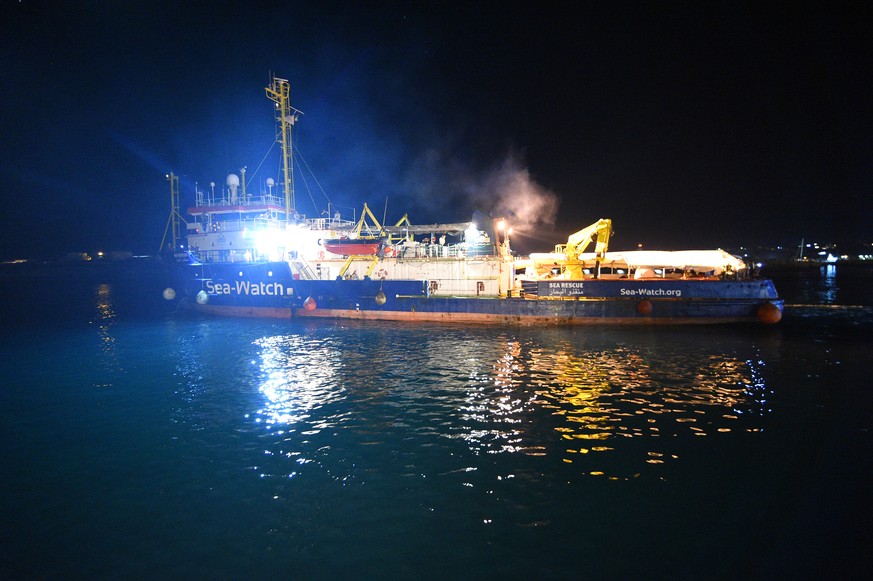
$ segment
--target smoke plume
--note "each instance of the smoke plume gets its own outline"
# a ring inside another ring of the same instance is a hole
[[[520,161],[516,155],[510,154],[500,165],[485,173],[475,196],[480,199],[480,205],[487,207],[494,217],[506,217],[515,230],[526,230],[554,226],[559,203],[556,195],[533,180],[528,170]]]
[[[559,202],[557,195],[535,182],[518,154],[510,153],[501,161],[489,167],[474,169],[459,161],[460,156],[452,155],[441,149],[430,149],[412,163],[406,180],[409,185],[406,191],[414,195],[416,204],[440,215],[440,219],[445,219],[449,216],[469,215],[475,210],[482,210],[496,217],[505,217],[516,232],[539,230],[553,226],[556,219]]]

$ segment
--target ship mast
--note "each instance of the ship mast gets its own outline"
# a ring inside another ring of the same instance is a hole
[[[168,240],[168,232],[171,237],[171,253],[176,252],[178,243],[182,238],[182,232],[181,223],[186,223],[180,214],[179,195],[179,177],[172,172],[166,175],[166,179],[170,184],[170,193],[171,199],[170,212],[164,234],[161,243],[159,253],[164,252],[167,248],[166,244]]]
[[[271,85],[265,88],[267,97],[275,103],[275,116],[277,123],[277,132],[276,141],[282,145],[282,161],[283,185],[285,196],[285,219],[289,222],[291,214],[295,212],[292,141],[292,129],[298,117],[302,112],[290,106],[290,85],[288,80],[272,76]]]

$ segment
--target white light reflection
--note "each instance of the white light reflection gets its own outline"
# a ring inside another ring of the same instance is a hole
[[[335,441],[335,430],[349,418],[349,412],[340,406],[334,413],[324,408],[344,399],[346,390],[336,376],[341,366],[342,353],[329,343],[310,336],[283,335],[263,338],[253,342],[260,350],[260,361],[251,361],[257,366],[260,379],[259,391],[264,395],[265,406],[246,417],[253,417],[255,423],[265,430],[264,462],[252,467],[263,478],[293,479],[299,475],[306,465],[315,464],[329,473],[333,470],[321,463],[323,458],[330,455]],[[344,482],[349,477],[345,472],[332,477]]]
[[[823,279],[822,289],[817,292],[820,303],[829,305],[836,304],[838,291],[839,289],[836,274],[836,264],[829,264],[820,268]]]
[[[312,410],[341,398],[344,390],[338,386],[333,376],[337,352],[312,339],[299,336],[275,336],[260,339],[254,343],[261,348],[260,359],[260,372],[262,379],[260,390],[266,399],[266,406],[256,412],[256,421],[264,423],[268,429],[277,426],[293,429],[296,424],[308,419]],[[318,424],[308,425],[307,435],[316,433],[321,429]]]
[[[471,374],[470,381],[473,385],[472,389],[468,392],[461,416],[464,421],[482,425],[482,428],[472,428],[463,435],[473,453],[531,452],[536,453],[538,449],[527,449],[523,437],[522,422],[531,403],[531,398],[523,396],[518,383],[520,366],[518,359],[521,353],[521,344],[517,341],[508,341],[505,353],[494,365],[494,377]]]

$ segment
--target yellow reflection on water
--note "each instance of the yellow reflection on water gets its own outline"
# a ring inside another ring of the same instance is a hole
[[[761,430],[761,417],[769,412],[768,393],[761,371],[763,363],[759,358],[742,358],[730,353],[685,355],[679,350],[674,357],[666,357],[661,349],[650,355],[646,350],[620,345],[610,349],[589,351],[568,343],[548,352],[535,346],[527,350],[522,342],[510,341],[494,366],[494,384],[497,389],[476,402],[476,410],[497,419],[507,415],[520,421],[524,413],[550,412],[556,442],[561,442],[557,449],[547,446],[549,454],[561,454],[564,464],[581,464],[581,473],[622,478],[636,476],[644,465],[661,465],[680,458],[682,443],[690,437],[706,437],[735,431],[755,432]],[[530,438],[522,426],[506,429],[505,424],[490,422],[490,431],[471,431],[466,436],[471,448],[483,449],[485,434],[492,439],[488,451],[529,451],[542,455],[543,449],[527,445]],[[507,445],[494,447],[494,440],[503,440]],[[628,463],[629,457],[636,457],[638,465]]]

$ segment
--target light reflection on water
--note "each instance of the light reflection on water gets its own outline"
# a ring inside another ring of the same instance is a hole
[[[302,336],[263,337],[254,343],[260,348],[262,382],[260,388],[266,400],[266,407],[256,413],[257,421],[263,421],[269,429],[275,426],[294,426],[310,418],[311,411],[343,397],[344,389],[333,380],[338,353],[323,341],[308,341]],[[308,434],[316,433],[319,428],[315,427]]]
[[[799,306],[873,306],[873,295],[871,283],[873,279],[873,269],[868,265],[844,263],[828,264],[813,268],[791,269],[771,273],[775,286],[789,308]]]
[[[609,329],[521,329],[253,320],[154,315],[138,293],[117,285],[77,284],[63,308],[50,309],[62,284],[34,283],[26,294],[17,281],[2,290],[11,298],[2,330],[0,409],[4,424],[5,502],[1,508],[12,534],[5,545],[17,578],[61,576],[74,569],[92,577],[173,575],[190,577],[343,578],[363,570],[388,577],[516,578],[520,577],[719,578],[775,578],[819,575],[851,578],[848,567],[870,562],[862,540],[868,536],[870,413],[865,396],[869,380],[864,364],[873,326],[869,272],[853,280],[840,265],[840,286],[837,304],[788,309],[781,324],[771,328]],[[806,304],[828,280],[796,281],[793,303]],[[825,556],[811,568],[797,554]]]
[[[716,350],[693,335],[675,334],[675,343],[663,340],[664,334],[639,334],[632,343],[607,332],[594,341],[573,330],[554,331],[545,341],[535,333],[514,335],[501,331],[495,338],[448,329],[432,336],[377,327],[345,329],[345,336],[278,335],[257,339],[259,386],[264,405],[248,416],[264,430],[265,457],[274,459],[256,468],[262,476],[296,477],[299,466],[313,462],[339,481],[365,481],[373,476],[375,458],[394,458],[399,464],[382,464],[379,469],[412,474],[427,470],[412,450],[450,457],[446,471],[475,471],[478,457],[513,454],[566,464],[571,474],[621,479],[639,476],[645,470],[657,472],[659,465],[680,460],[688,438],[715,437],[731,432],[752,433],[762,430],[771,405],[764,356],[744,339]]]
[[[675,356],[667,360],[648,357],[646,353],[621,346],[613,350],[575,355],[565,352],[533,360],[534,365],[550,367],[557,370],[551,380],[538,388],[538,403],[554,412],[562,421],[554,428],[566,442],[564,462],[574,462],[591,453],[634,453],[638,460],[650,464],[660,464],[679,457],[671,440],[676,435],[708,436],[733,430],[756,431],[761,428],[760,422],[748,416],[761,416],[767,412],[767,389],[759,368],[761,361],[743,360],[720,354],[697,360]],[[585,457],[584,468],[592,475],[621,476],[601,466],[593,458]],[[642,439],[643,448],[622,450],[627,439]]]
[[[822,267],[822,288],[819,293],[818,300],[823,304],[836,304],[839,288],[836,273],[836,265],[829,264]]]
[[[112,285],[103,283],[98,285],[94,288],[94,297],[95,323],[97,327],[98,338],[99,342],[100,364],[102,371],[108,375],[103,376],[103,382],[95,384],[95,387],[112,387],[113,383],[108,377],[118,373],[122,368],[117,351],[117,342],[114,332],[114,328],[117,323],[117,316],[114,304],[114,297]]]

